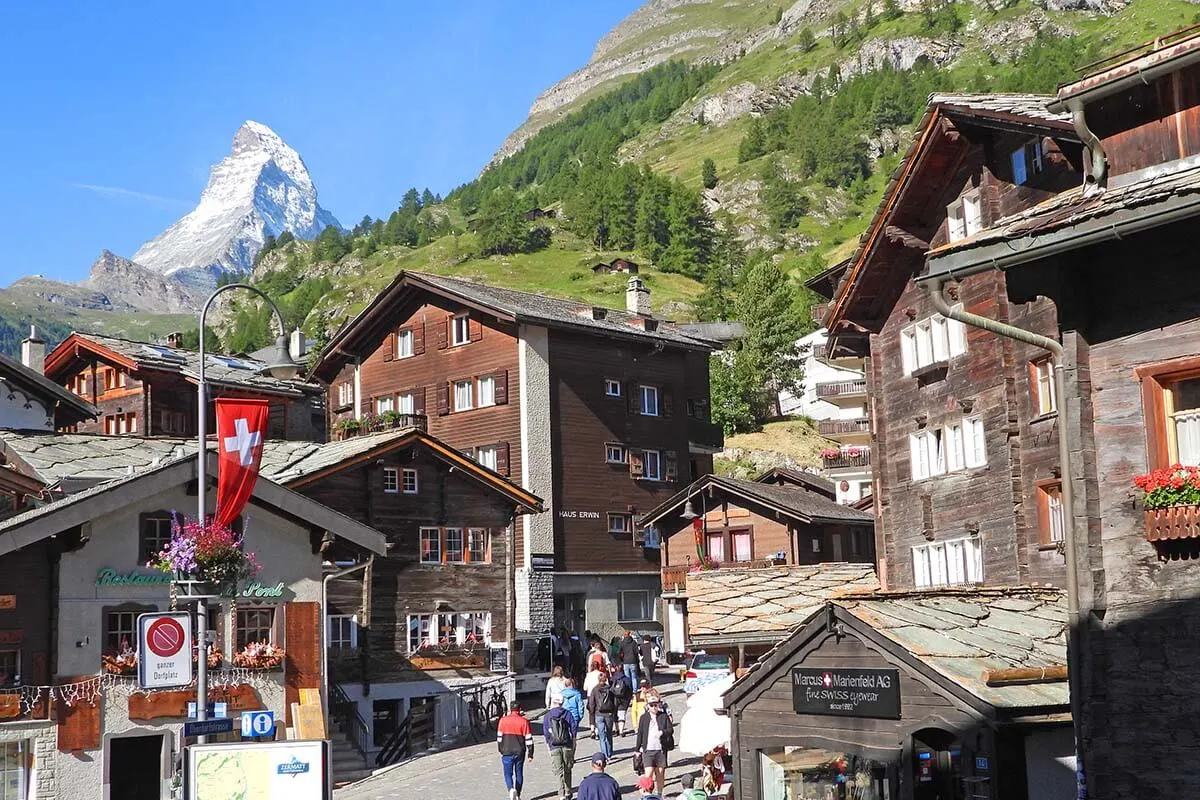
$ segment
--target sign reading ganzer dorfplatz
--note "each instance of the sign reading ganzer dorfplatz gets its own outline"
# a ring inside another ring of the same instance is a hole
[[[839,668],[816,668],[792,667],[793,706],[797,714],[805,714],[861,717],[887,719],[900,719],[900,698],[899,673],[896,669]]]

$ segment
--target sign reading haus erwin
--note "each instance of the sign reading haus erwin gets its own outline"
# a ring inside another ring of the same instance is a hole
[[[793,706],[797,714],[845,716],[891,719],[900,719],[900,699],[899,672],[895,669],[853,669],[792,667]]]

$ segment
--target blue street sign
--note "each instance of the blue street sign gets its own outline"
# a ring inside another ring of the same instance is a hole
[[[975,760],[976,770],[979,771],[989,771],[990,767],[989,759],[986,757],[977,756]]]
[[[241,715],[241,736],[247,738],[272,735],[275,725],[272,711],[244,711]]]
[[[211,719],[202,721],[186,722],[184,728],[184,735],[188,737],[195,736],[204,736],[230,732],[234,729],[232,719],[225,719]]]

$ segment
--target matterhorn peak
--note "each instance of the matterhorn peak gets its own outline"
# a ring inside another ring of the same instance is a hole
[[[313,238],[329,225],[339,226],[337,220],[317,203],[316,189],[301,156],[267,125],[249,119],[240,126],[233,138],[230,155],[214,166],[197,207],[139,249],[132,260],[136,263],[195,285],[212,286],[220,273],[249,271],[268,234],[275,237],[287,230],[300,239]]]

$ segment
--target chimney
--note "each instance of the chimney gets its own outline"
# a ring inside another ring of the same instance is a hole
[[[292,359],[296,361],[301,361],[306,353],[305,340],[305,336],[298,326],[291,334],[289,344],[289,353]]]
[[[166,341],[168,347],[175,348],[182,348],[182,339],[183,335],[182,332],[176,331],[168,334]]]
[[[36,326],[31,325],[29,336],[21,342],[21,360],[24,365],[39,374],[44,374],[45,349],[45,341],[40,337]]]
[[[631,277],[628,282],[626,293],[626,308],[629,313],[641,315],[647,315],[651,314],[650,303],[650,291],[639,277]]]

